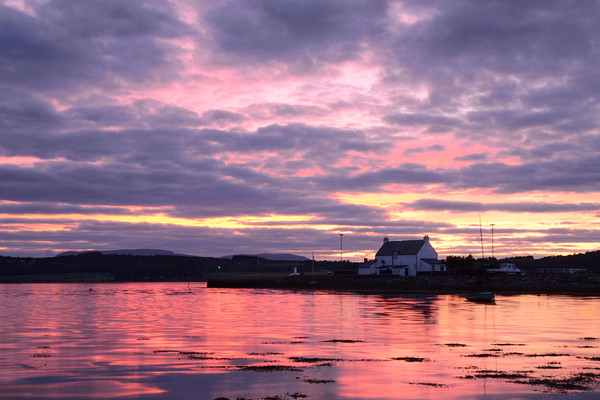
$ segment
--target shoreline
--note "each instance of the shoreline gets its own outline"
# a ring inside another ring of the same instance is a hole
[[[410,277],[387,275],[368,276],[362,275],[347,275],[325,276],[300,275],[282,278],[230,279],[225,278],[210,280],[206,283],[208,288],[245,288],[268,289],[307,290],[324,290],[362,292],[394,292],[417,293],[456,294],[472,293],[486,290],[501,294],[554,294],[577,295],[600,295],[600,276],[594,275],[499,275],[487,276],[485,282],[483,277],[450,275],[426,275]]]

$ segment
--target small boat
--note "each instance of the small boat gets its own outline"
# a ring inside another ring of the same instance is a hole
[[[495,296],[493,292],[487,291],[486,267],[484,265],[483,269],[484,291],[470,294],[464,296],[468,301],[480,303],[495,303]],[[481,245],[482,253],[482,263],[485,259],[483,248],[483,238],[481,220],[481,216],[479,216],[480,234]]]
[[[466,295],[464,297],[469,301],[481,303],[494,303],[495,301],[495,296],[493,292],[485,291],[484,292],[480,292]]]

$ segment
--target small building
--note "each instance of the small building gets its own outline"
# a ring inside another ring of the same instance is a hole
[[[537,268],[536,273],[539,274],[574,274],[587,272],[587,269],[564,267],[555,268],[557,267],[540,267],[542,268]]]
[[[420,273],[441,272],[447,271],[444,260],[438,260],[438,254],[430,243],[428,235],[421,240],[390,241],[387,237],[383,239],[383,244],[377,252],[374,261],[367,265],[363,265],[358,269],[358,273],[362,275],[375,274],[389,274],[407,276],[415,276]]]

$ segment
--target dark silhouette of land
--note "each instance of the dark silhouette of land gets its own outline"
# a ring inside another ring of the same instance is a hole
[[[375,277],[355,275],[360,263],[345,261],[275,260],[255,256],[237,255],[230,258],[217,258],[177,255],[169,252],[152,255],[104,254],[100,252],[91,252],[44,258],[0,257],[0,282],[109,282],[164,281],[208,281],[210,286],[233,287],[276,287],[289,288],[357,290],[400,290],[452,292],[475,290],[483,285],[483,266],[500,262],[514,262],[525,275],[488,277],[487,283],[494,289],[507,292],[600,293],[600,251],[595,251],[565,256],[555,256],[538,259],[529,256],[500,260],[477,260],[472,257],[450,256],[446,259],[448,271],[443,273],[426,274],[415,277],[381,276]],[[577,273],[538,274],[540,268],[564,270],[575,269]],[[289,277],[295,268],[300,276]]]
[[[212,278],[256,276],[260,277],[279,276],[286,276],[293,272],[295,267],[299,271],[305,273],[313,270],[312,260],[271,260],[256,256],[237,255],[226,258],[217,258],[161,254],[151,255],[105,254],[98,252],[87,252],[78,254],[66,253],[62,256],[42,258],[0,257],[0,282],[56,282],[99,281],[125,282],[140,281],[205,281]],[[324,273],[357,267],[357,263],[345,262],[314,261],[314,271]]]

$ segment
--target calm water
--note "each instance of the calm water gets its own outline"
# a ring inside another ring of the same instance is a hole
[[[373,295],[233,289],[209,289],[193,283],[189,291],[186,283],[131,283],[123,284],[0,284],[0,399],[85,399],[89,398],[182,399],[250,398],[305,399],[600,399],[600,297],[540,296],[498,296],[496,305],[471,304],[458,295]]]

